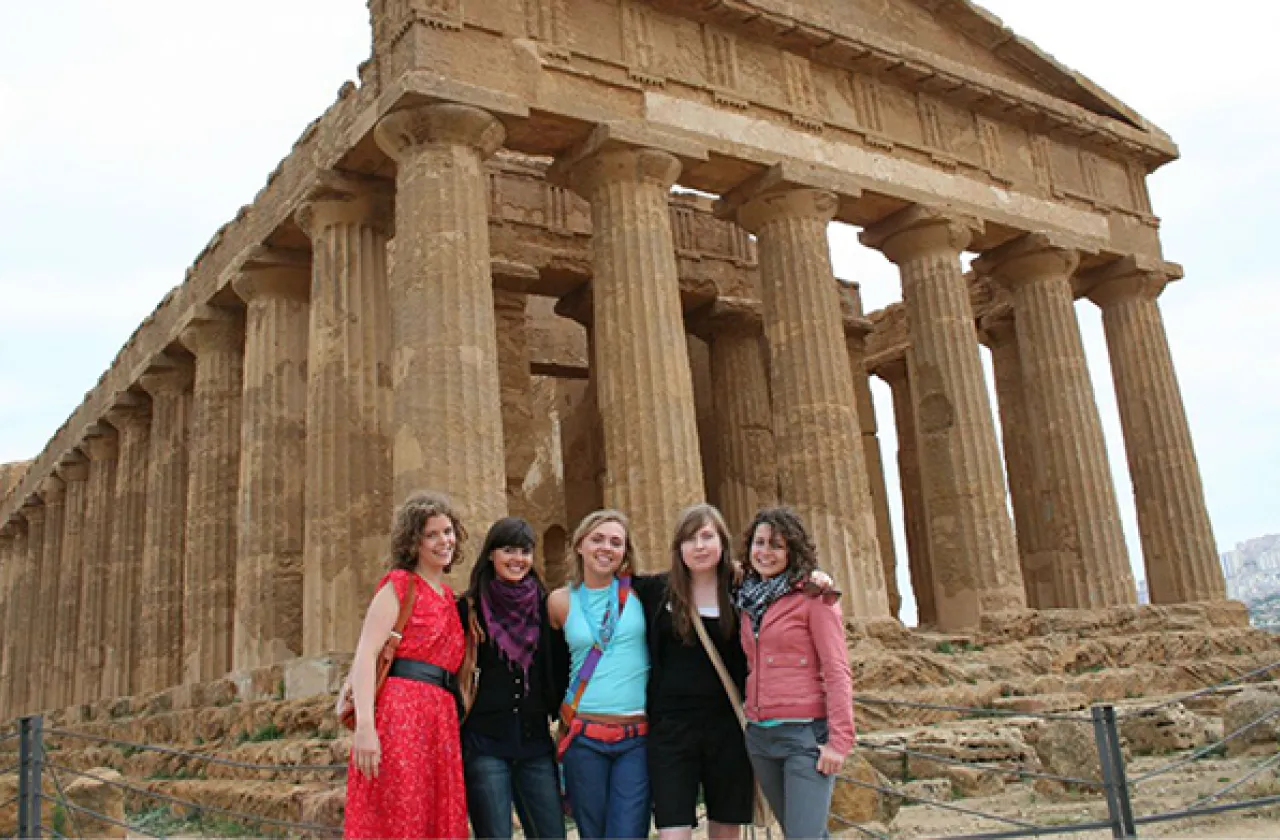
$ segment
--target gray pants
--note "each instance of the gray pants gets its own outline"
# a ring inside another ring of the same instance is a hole
[[[828,742],[827,720],[820,719],[809,723],[786,723],[770,727],[748,724],[746,731],[746,746],[756,778],[786,837],[790,840],[827,837],[827,819],[834,787],[835,776],[822,775],[817,769],[819,746]]]

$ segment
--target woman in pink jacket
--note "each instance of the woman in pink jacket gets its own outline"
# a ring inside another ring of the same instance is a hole
[[[808,577],[817,565],[816,548],[795,511],[779,506],[758,511],[746,533],[745,552],[749,559],[749,570],[735,601],[742,613],[740,632],[749,670],[745,703],[747,720],[746,744],[755,775],[787,838],[824,837],[835,778],[854,742],[851,676],[841,614],[833,598],[813,598],[796,591],[795,583]]]

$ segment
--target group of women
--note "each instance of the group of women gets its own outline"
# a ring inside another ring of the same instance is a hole
[[[457,599],[445,580],[465,541],[465,531],[445,497],[418,493],[398,508],[393,529],[391,570],[378,585],[361,633],[352,670],[356,722],[348,779],[345,828],[346,837],[468,837],[468,813],[475,838],[511,837],[513,806],[526,837],[563,838],[562,794],[582,838],[647,838],[652,817],[663,840],[690,839],[701,792],[713,840],[736,839],[751,821],[757,781],[787,838],[824,837],[834,779],[854,741],[851,679],[841,615],[828,577],[817,571],[816,549],[796,513],[782,506],[759,511],[744,536],[742,567],[733,561],[730,537],[720,512],[705,503],[686,510],[674,529],[669,572],[639,576],[625,515],[605,509],[586,516],[572,535],[570,584],[548,594],[533,566],[534,530],[521,518],[503,518],[489,528],[464,595]],[[416,595],[389,676],[375,701],[375,664],[413,582]],[[480,678],[464,720],[454,679],[470,644]]]

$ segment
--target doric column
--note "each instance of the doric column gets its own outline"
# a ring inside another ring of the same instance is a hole
[[[77,663],[78,659],[77,637],[79,621],[80,589],[84,563],[83,547],[85,540],[84,528],[90,463],[75,449],[62,458],[55,470],[66,486],[57,594],[54,608],[56,612],[51,666],[56,682],[54,707],[69,706],[75,699],[74,687],[78,681]]]
[[[303,593],[304,496],[310,267],[306,262],[290,264],[283,254],[258,253],[233,282],[236,293],[247,302],[239,480],[239,521],[232,665],[237,670],[257,668],[298,656],[302,653]]]
[[[991,408],[983,371],[967,284],[958,257],[967,248],[977,221],[962,221],[917,205],[905,209],[867,229],[860,237],[865,244],[880,250],[899,267],[914,360],[910,378],[928,520],[939,629],[945,630],[974,629],[983,613],[1025,608],[1025,598]]]
[[[32,647],[38,653],[36,662],[39,668],[39,679],[32,683],[37,688],[35,708],[41,710],[57,708],[57,676],[54,653],[61,567],[61,553],[65,520],[66,484],[55,475],[50,475],[40,483],[40,495],[44,503],[45,519],[42,556],[40,562],[40,590],[35,600],[38,605]]]
[[[493,115],[473,107],[446,103],[402,110],[385,117],[375,131],[380,146],[397,161],[396,202],[396,260],[390,278],[393,406],[392,445],[393,494],[398,499],[424,487],[447,491],[466,521],[479,531],[507,513],[505,471],[498,358],[488,232],[488,183],[483,163],[505,140],[505,129]],[[455,572],[465,576],[465,565]]]
[[[307,369],[306,462],[304,510],[303,649],[306,656],[354,648],[365,609],[382,568],[391,513],[390,448],[387,435],[391,406],[391,338],[387,297],[386,250],[390,203],[370,185],[335,179],[315,192],[297,216],[312,242],[312,277]]]
[[[38,599],[42,588],[41,584],[46,512],[38,496],[33,495],[20,510],[27,523],[25,548],[26,552],[20,590],[16,595],[19,599],[20,642],[16,651],[15,663],[14,708],[28,715],[36,712],[37,686],[41,679],[39,649],[34,646],[39,637],[42,606]]]
[[[582,383],[564,380],[559,383],[559,398],[564,401],[565,409],[560,422],[561,459],[564,466],[564,491],[566,523],[570,534],[585,515],[603,507],[604,448],[597,392],[598,373],[593,362],[595,337],[589,284],[557,300],[554,313],[580,323],[585,329],[588,367],[588,379]]]
[[[593,275],[592,285],[593,363],[602,428],[605,469],[603,496],[605,505],[625,511],[631,519],[631,535],[642,571],[667,568],[670,530],[682,509],[703,499],[704,488],[691,377],[668,204],[669,194],[682,166],[676,157],[661,150],[608,146],[559,163],[574,190],[591,202]]]
[[[104,661],[102,697],[109,698],[133,694],[136,684],[134,677],[137,658],[137,628],[141,602],[138,592],[139,577],[145,532],[150,422],[150,401],[143,397],[127,393],[121,396],[105,416],[118,433],[119,450],[115,487],[111,514],[112,532],[107,573],[103,644]]]
[[[1133,488],[1151,603],[1162,604],[1226,598],[1226,591],[1189,426],[1157,298],[1168,280],[1163,272],[1144,270],[1128,259],[1106,272],[1089,296],[1101,308]]]
[[[817,544],[820,562],[829,568],[845,595],[841,602],[848,616],[867,619],[890,616],[889,602],[879,546],[842,323],[839,294],[830,263],[827,227],[839,206],[835,194],[815,189],[784,188],[755,194],[745,191],[726,197],[740,225],[757,236],[764,324],[770,353],[769,364],[780,497],[803,517]]]
[[[859,289],[855,284],[842,291],[851,308],[844,320],[846,342],[856,404],[856,410],[868,482],[868,488],[874,511],[877,537],[884,574],[890,613],[895,618],[899,616],[901,601],[896,575],[896,555],[887,495],[887,490],[875,408],[866,366],[866,340],[872,329],[872,323],[864,317]]]
[[[737,543],[758,509],[778,502],[778,479],[766,349],[764,345],[763,317],[758,303],[740,298],[720,298],[690,319],[693,330],[704,338],[709,347],[715,423],[714,439],[718,447],[721,479],[718,491],[720,506],[735,542],[734,553],[741,548]]]
[[[1035,609],[1048,609],[1058,606],[1053,571],[1056,555],[1045,535],[1051,527],[1050,510],[1043,488],[1044,465],[1037,462],[1026,401],[1023,370],[1017,342],[1015,320],[1010,310],[983,319],[981,336],[991,352],[1008,484],[1016,526],[1015,530],[1028,606]]]
[[[236,314],[210,307],[202,310],[181,333],[181,342],[195,355],[189,461],[183,591],[183,626],[192,630],[183,635],[183,681],[204,682],[224,676],[231,668],[232,630],[236,567],[238,496],[244,354],[244,324]]]
[[[80,448],[89,458],[89,474],[86,488],[84,522],[81,540],[79,561],[81,565],[78,622],[75,647],[72,654],[73,680],[76,688],[74,702],[87,703],[101,699],[104,648],[105,606],[109,575],[110,537],[118,452],[118,437],[114,428],[99,422],[90,427]]]
[[[13,521],[0,522],[0,633],[4,634],[0,641],[0,720],[10,720],[14,711],[10,702],[11,670],[10,658],[16,646],[17,634],[9,623],[16,619],[15,609],[16,605],[13,588],[17,563],[15,557],[15,544],[16,530]]]
[[[1100,421],[1075,311],[1071,279],[1080,257],[1074,250],[1056,246],[1044,234],[1025,235],[981,257],[974,269],[995,278],[1011,290],[1017,321],[1017,336],[1034,443],[1045,466],[1046,490],[1052,518],[1052,548],[1066,553],[1056,565],[1055,589],[1063,607],[1088,608],[1135,603],[1136,597]]]
[[[497,348],[499,365],[504,452],[504,469],[507,506],[512,515],[528,516],[530,512],[522,485],[536,456],[533,435],[533,398],[526,294],[512,291],[494,290],[497,331]]]
[[[29,602],[27,587],[30,578],[27,551],[27,522],[21,514],[15,513],[5,525],[0,539],[7,535],[8,548],[4,592],[6,603],[4,638],[0,643],[0,719],[9,719],[23,714],[23,686],[29,675],[22,672],[21,660],[27,647],[26,617],[25,609]]]
[[[139,379],[139,384],[152,398],[151,428],[147,480],[147,501],[139,582],[138,691],[144,693],[159,691],[182,682],[183,620],[183,593],[190,423],[193,379],[192,367],[162,355]]]
[[[937,627],[938,620],[934,589],[930,543],[923,485],[920,470],[914,407],[911,389],[908,357],[904,356],[880,363],[874,373],[891,386],[898,451],[897,458],[900,489],[903,507],[903,523],[908,555],[908,569],[917,606],[918,626]]]

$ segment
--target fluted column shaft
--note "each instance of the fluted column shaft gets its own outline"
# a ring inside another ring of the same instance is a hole
[[[0,661],[0,717],[7,719],[24,713],[24,686],[30,675],[24,672],[22,664],[28,641],[26,608],[29,604],[30,567],[28,553],[28,522],[20,515],[15,515],[7,525],[11,536],[6,578],[6,611],[2,657]]]
[[[1071,278],[1080,258],[1074,251],[1054,246],[1041,237],[1030,235],[985,255],[975,267],[997,279],[1011,290],[1017,322],[1017,337],[1035,446],[1044,458],[1052,547],[1065,553],[1056,565],[1055,589],[1062,607],[1092,608],[1135,603],[1136,596],[1101,425],[1074,306]]]
[[[1006,505],[1006,487],[967,285],[958,259],[972,236],[971,226],[921,208],[907,208],[863,233],[863,242],[879,249],[899,267],[914,359],[911,382],[931,545],[931,558],[939,626],[943,630],[973,629],[983,613],[1025,608],[1025,597],[1012,525]]]
[[[737,210],[739,223],[758,237],[763,314],[770,355],[770,374],[780,499],[796,508],[813,535],[821,563],[830,570],[845,594],[841,601],[847,615],[865,619],[889,616],[890,610],[866,468],[842,322],[839,295],[830,262],[827,228],[837,209],[836,195],[821,190],[787,189],[752,197]]]
[[[0,523],[0,633],[4,634],[0,641],[0,720],[7,720],[14,714],[10,699],[12,652],[16,646],[17,634],[9,622],[16,620],[16,602],[14,598],[14,584],[17,564],[15,556],[16,546],[16,527],[12,522]]]
[[[77,638],[79,621],[80,589],[84,566],[85,516],[90,465],[82,456],[73,453],[60,462],[56,472],[65,484],[65,500],[62,535],[52,653],[52,668],[56,685],[53,707],[65,707],[75,701],[75,686],[78,681],[77,663],[78,657]]]
[[[188,480],[186,537],[184,559],[183,626],[191,631],[183,634],[183,681],[204,682],[224,676],[231,669],[232,636],[238,526],[237,518],[244,354],[244,333],[241,319],[221,310],[208,310],[182,331],[182,342],[195,356]]]
[[[667,567],[670,530],[682,509],[703,499],[704,489],[693,388],[679,295],[679,285],[668,203],[669,192],[678,175],[681,163],[669,153],[648,149],[619,149],[596,152],[573,165],[570,179],[574,189],[591,203],[592,221],[594,361],[605,460],[604,505],[625,511],[631,519],[631,538],[643,572]]]
[[[32,682],[36,690],[34,708],[38,710],[57,708],[57,676],[54,653],[61,566],[61,554],[65,517],[66,485],[57,475],[51,475],[41,483],[40,494],[44,502],[45,519],[39,593],[35,600],[37,607],[32,647],[37,653],[36,665],[39,669],[39,679]]]
[[[397,161],[396,224],[396,259],[389,281],[393,346],[392,470],[394,496],[399,499],[423,487],[447,491],[466,521],[481,529],[507,513],[506,482],[498,357],[488,233],[488,183],[482,162],[502,144],[506,132],[494,116],[468,105],[438,104],[399,111],[384,118],[375,132],[379,143]],[[467,557],[457,572],[464,575],[473,558]]]
[[[1003,450],[1015,523],[1015,530],[1028,606],[1037,610],[1058,607],[1053,570],[1056,556],[1045,536],[1048,521],[1044,513],[1047,504],[1042,481],[1044,465],[1037,463],[1037,453],[1033,444],[1024,384],[1025,380],[1017,342],[1015,321],[1011,315],[983,320],[983,334],[991,352],[1003,443]]]
[[[891,387],[893,400],[899,481],[903,508],[903,526],[908,555],[908,570],[917,607],[917,618],[919,626],[937,626],[938,621],[933,579],[930,543],[923,485],[919,464],[918,439],[910,380],[910,363],[907,357],[879,364],[875,372]]]
[[[89,474],[86,489],[84,520],[79,559],[81,566],[78,623],[72,661],[75,672],[72,677],[75,688],[74,703],[87,703],[101,699],[104,658],[105,608],[109,576],[110,537],[118,452],[118,439],[114,429],[99,423],[81,446],[89,460]]]
[[[167,362],[140,377],[139,383],[152,397],[152,416],[146,488],[147,499],[142,556],[139,574],[138,691],[142,693],[159,691],[182,682],[182,654],[184,646],[183,595],[190,425],[193,377],[192,369]]]
[[[354,649],[362,617],[386,557],[386,535],[391,513],[390,448],[387,436],[391,406],[391,339],[387,293],[387,203],[364,187],[322,194],[303,208],[298,219],[312,240],[312,275],[307,374],[305,517],[303,591],[303,650],[306,655]]]
[[[504,469],[507,507],[512,515],[528,517],[531,512],[525,494],[523,484],[536,455],[533,431],[533,384],[530,369],[529,326],[527,311],[528,295],[519,292],[495,290],[494,294],[504,450]]]
[[[278,663],[302,653],[303,598],[304,496],[310,272],[307,267],[263,266],[249,269],[234,280],[235,291],[247,302],[239,482],[239,521],[232,664],[237,671]]]
[[[46,514],[43,504],[34,498],[20,509],[27,522],[26,541],[26,553],[22,583],[19,620],[21,641],[16,650],[15,665],[14,707],[21,713],[30,714],[36,712],[37,686],[42,678],[39,655],[40,651],[34,644],[38,639],[42,621],[40,600]]]
[[[697,328],[705,338],[709,348],[716,440],[721,478],[718,490],[720,508],[735,540],[740,539],[757,510],[778,502],[778,479],[767,360],[761,313],[746,301],[722,298],[714,303]]]
[[[1219,562],[1193,442],[1157,298],[1166,283],[1162,276],[1135,271],[1109,280],[1094,289],[1090,296],[1101,308],[1135,500],[1151,603],[1162,604],[1226,598],[1225,580]]]

